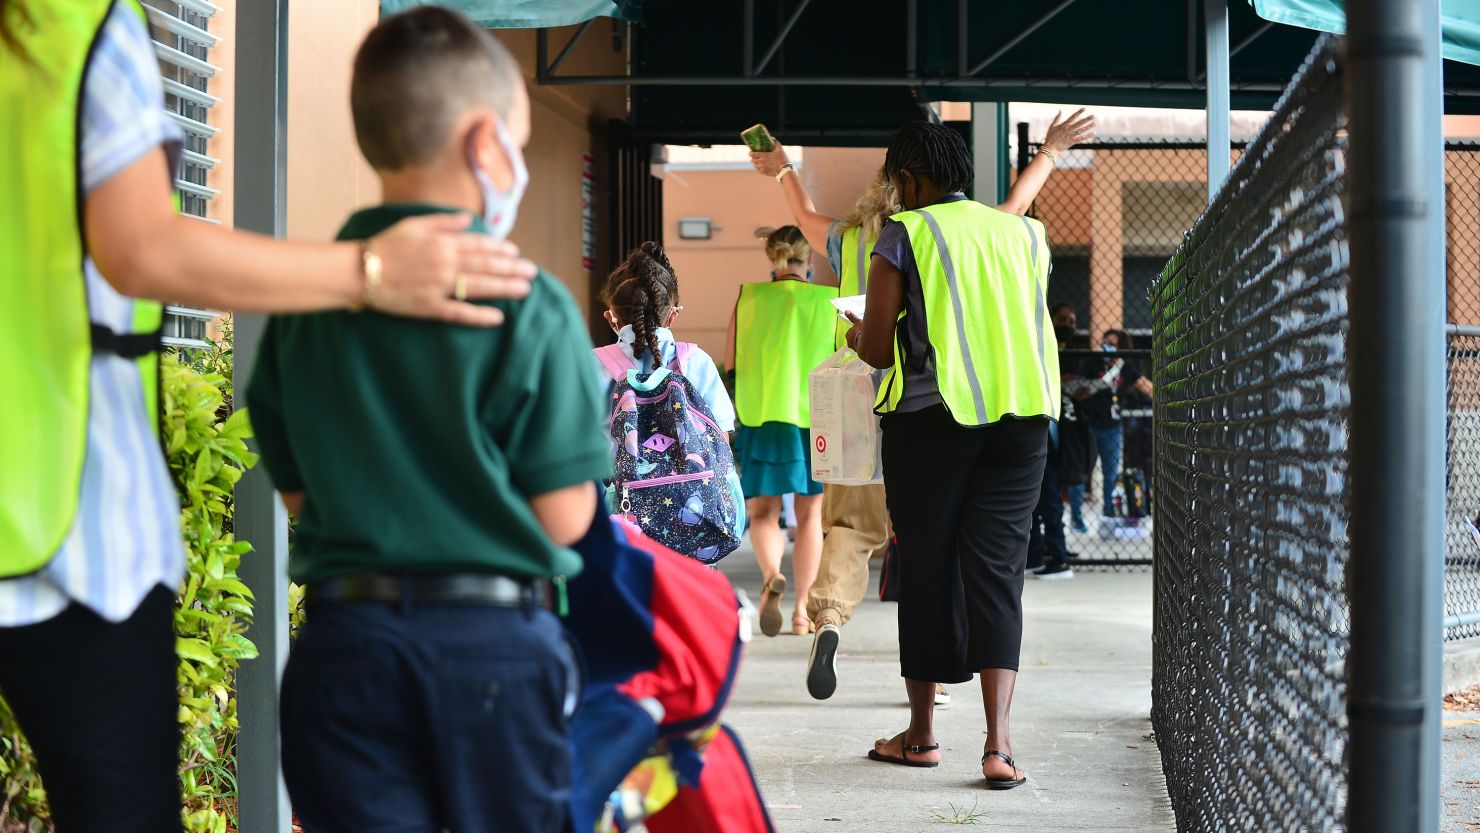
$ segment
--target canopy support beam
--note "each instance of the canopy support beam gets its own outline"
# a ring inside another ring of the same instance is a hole
[[[1347,10],[1345,85],[1349,150],[1346,155],[1350,327],[1353,334],[1387,333],[1386,339],[1352,338],[1347,349],[1350,393],[1349,542],[1350,647],[1346,663],[1349,777],[1346,828],[1353,833],[1439,830],[1442,702],[1442,636],[1446,474],[1446,292],[1440,0],[1349,0]]]
[[[978,75],[985,69],[1039,29],[1074,4],[1077,0],[1062,0],[1059,4],[1046,12],[1033,22],[1019,32],[965,74],[969,77]]]
[[[539,62],[543,73],[549,76],[555,75],[574,49],[595,23],[595,17],[584,22],[572,36],[552,63],[546,69],[543,59]],[[544,44],[548,37],[548,29],[541,28],[539,32],[543,48],[542,52],[548,49]]]
[[[801,0],[797,8],[793,11],[776,38],[754,69],[754,74],[762,73],[781,48],[800,17],[810,4],[811,0]]]
[[[1231,100],[1231,82],[1228,13],[1228,0],[1204,0],[1204,31],[1206,46],[1206,108],[1208,148],[1207,175],[1208,200],[1210,204],[1228,176],[1231,164],[1231,135],[1230,122]]]
[[[290,829],[290,806],[281,775],[281,744],[278,715],[279,688],[288,653],[287,517],[264,466],[260,465],[246,472],[233,490],[235,536],[254,547],[241,561],[239,576],[253,594],[253,618],[246,635],[257,647],[258,658],[241,662],[236,681],[240,726],[237,743],[239,833],[284,833]],[[288,0],[261,0],[238,5],[236,18],[238,54],[254,56],[237,64],[236,93],[234,211],[236,227],[280,238],[286,231],[286,189]],[[235,317],[233,403],[242,408],[267,316],[242,314]]]

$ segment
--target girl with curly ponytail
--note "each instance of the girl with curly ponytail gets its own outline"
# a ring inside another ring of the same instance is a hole
[[[658,243],[650,241],[639,245],[609,276],[599,298],[608,308],[603,315],[613,330],[625,357],[644,374],[661,367],[674,367],[679,361],[679,347],[670,328],[682,310],[676,273],[665,251]],[[727,433],[735,428],[734,408],[714,360],[696,345],[688,344],[683,351],[681,371],[709,407],[719,426]]]

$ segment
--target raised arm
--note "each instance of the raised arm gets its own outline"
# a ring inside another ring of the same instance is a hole
[[[1040,151],[1020,174],[1010,190],[1005,202],[996,207],[1000,210],[1019,215],[1026,214],[1057,164],[1056,156],[1080,143],[1090,141],[1095,137],[1095,116],[1086,114],[1082,107],[1066,120],[1062,119],[1062,112],[1058,113],[1049,127]]]
[[[781,178],[780,185],[789,210],[798,226],[813,249],[819,252],[826,252],[828,234],[836,219],[818,212],[810,195],[793,168],[793,172]],[[776,142],[774,150],[767,152],[753,151],[750,155],[753,166],[760,173],[774,178],[790,161],[781,143]]]

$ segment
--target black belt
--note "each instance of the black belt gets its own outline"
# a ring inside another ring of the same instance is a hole
[[[312,604],[331,603],[443,603],[519,607],[535,606],[547,609],[554,608],[550,582],[488,574],[462,574],[427,576],[364,573],[312,583],[305,590],[305,600]]]

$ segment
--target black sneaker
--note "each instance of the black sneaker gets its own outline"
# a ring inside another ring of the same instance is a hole
[[[808,665],[807,678],[808,693],[815,699],[824,700],[830,698],[836,690],[837,682],[835,664],[841,629],[830,621],[817,628]]]
[[[1073,578],[1074,574],[1072,568],[1066,564],[1056,564],[1046,566],[1038,570],[1033,572],[1034,578],[1042,580],[1068,580]]]

